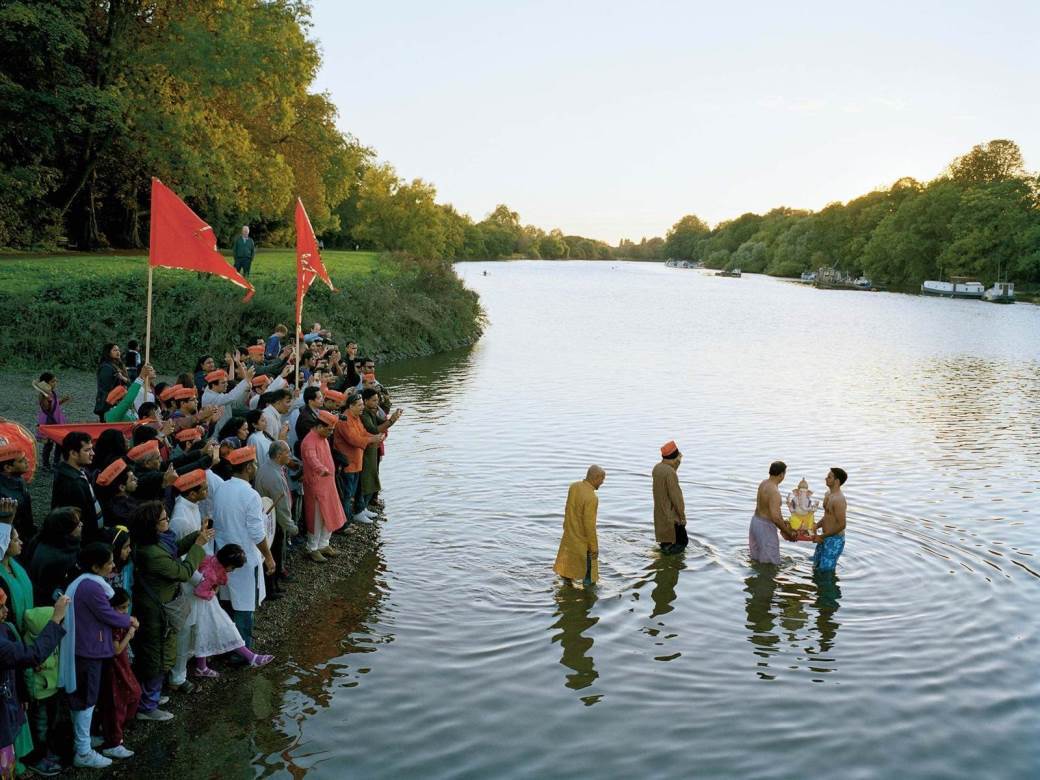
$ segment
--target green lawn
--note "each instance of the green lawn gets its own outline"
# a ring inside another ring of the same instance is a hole
[[[139,274],[143,284],[147,276],[147,255],[66,253],[54,255],[37,256],[24,254],[0,255],[0,291],[7,293],[32,293],[38,289],[59,283],[66,278],[87,276],[100,279],[111,277],[125,278],[129,274]],[[369,274],[378,270],[377,252],[354,252],[329,250],[321,254],[334,284],[343,284],[351,277]],[[290,249],[264,249],[258,251],[251,270],[251,279],[256,285],[265,279],[295,278],[295,251]],[[182,271],[159,268],[156,272],[156,279],[168,274],[178,274]]]

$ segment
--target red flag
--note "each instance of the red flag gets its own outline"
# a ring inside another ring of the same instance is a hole
[[[153,177],[151,198],[149,265],[192,270],[221,276],[248,291],[243,301],[248,301],[254,293],[254,287],[231,266],[217,250],[215,235],[211,227],[201,220],[176,194],[157,179]]]
[[[315,278],[321,278],[330,289],[336,291],[320,256],[315,235],[301,200],[298,198],[295,212],[297,271],[296,323],[299,328],[301,322],[303,299]]]

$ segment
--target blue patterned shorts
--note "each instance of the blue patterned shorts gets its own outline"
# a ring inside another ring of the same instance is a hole
[[[845,535],[826,537],[821,543],[817,545],[813,561],[813,566],[814,570],[823,571],[834,571],[839,558],[844,548],[845,542]]]

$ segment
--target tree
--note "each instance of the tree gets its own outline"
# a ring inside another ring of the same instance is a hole
[[[699,242],[709,234],[710,230],[706,224],[695,215],[686,215],[676,222],[668,232],[665,241],[665,252],[668,257],[687,260],[697,259]]]
[[[967,184],[980,184],[1004,181],[1025,176],[1024,161],[1018,145],[1011,140],[997,139],[987,143],[976,145],[966,154],[955,159],[948,168],[950,179]]]

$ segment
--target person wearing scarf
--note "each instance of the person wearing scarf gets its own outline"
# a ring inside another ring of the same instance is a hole
[[[114,609],[108,601],[115,592],[105,578],[114,570],[112,548],[107,544],[96,542],[84,546],[79,557],[82,574],[73,581],[66,592],[74,607],[69,612],[59,660],[59,687],[65,690],[68,697],[73,728],[74,750],[73,766],[84,768],[105,768],[111,765],[113,758],[126,758],[134,754],[121,746],[108,750],[102,755],[93,750],[91,743],[91,720],[99,697],[104,662],[114,656],[112,628],[126,629],[137,624],[137,619]]]

